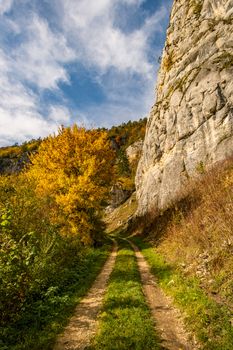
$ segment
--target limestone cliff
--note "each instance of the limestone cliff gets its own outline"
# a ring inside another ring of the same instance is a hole
[[[143,214],[156,208],[165,208],[173,200],[177,198],[190,177],[195,175],[197,167],[203,164],[207,167],[233,154],[233,0],[175,0],[173,6],[157,84],[157,101],[153,107],[148,121],[142,156],[138,167],[136,179],[137,194],[139,205],[138,214]]]
[[[129,163],[132,164],[136,161],[137,163],[140,158],[142,150],[143,144],[143,140],[141,139],[137,141],[133,143],[133,144],[126,148],[126,153]]]

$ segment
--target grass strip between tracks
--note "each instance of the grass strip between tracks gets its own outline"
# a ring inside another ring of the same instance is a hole
[[[108,289],[105,298],[103,309],[100,318],[99,330],[94,340],[93,344],[89,349],[95,350],[99,349],[120,350],[151,350],[160,349],[159,341],[155,333],[152,319],[142,291],[142,287],[140,277],[134,252],[127,242],[121,241],[119,244],[119,252],[117,257],[116,264],[110,279]]]

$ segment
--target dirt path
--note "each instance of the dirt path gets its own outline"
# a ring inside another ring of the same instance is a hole
[[[164,294],[162,290],[158,286],[154,277],[151,272],[148,264],[143,256],[137,247],[133,243],[129,241],[135,251],[136,256],[143,285],[143,289],[145,296],[147,300],[156,324],[156,328],[162,340],[162,345],[165,349],[170,350],[194,350],[198,348],[196,347],[192,341],[188,339],[189,337],[187,332],[185,331],[181,315],[178,310],[173,307],[171,299]]]
[[[98,276],[86,297],[84,298],[76,308],[74,314],[70,320],[69,324],[65,329],[63,333],[59,336],[57,341],[54,347],[54,350],[82,350],[86,348],[90,344],[91,340],[95,334],[97,326],[97,317],[102,305],[103,299],[106,289],[107,283],[114,266],[117,253],[117,247],[115,244],[113,251],[108,259],[105,264],[101,272]]]

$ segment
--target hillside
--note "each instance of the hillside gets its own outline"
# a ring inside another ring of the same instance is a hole
[[[115,207],[127,200],[135,189],[135,185],[134,180],[138,162],[141,155],[142,142],[145,136],[146,118],[135,121],[129,121],[118,126],[114,126],[108,130],[106,129],[99,129],[107,132],[111,147],[115,153],[115,176],[111,193],[111,198],[109,202],[110,208]],[[23,144],[0,148],[0,174],[17,174],[29,164],[30,155],[34,154],[37,152],[42,140],[32,140]],[[130,158],[127,152],[128,148],[133,157]]]
[[[0,148],[0,174],[11,174],[16,173],[22,170],[29,160],[29,155],[34,152],[36,152],[41,142],[40,138],[37,140],[32,140],[28,142],[26,142],[21,145],[15,145],[7,147],[4,147]]]
[[[196,339],[203,345],[199,345],[199,349],[231,349],[233,338],[233,240],[233,218],[232,214],[233,206],[233,160],[229,159],[208,171],[203,168],[198,169],[199,179],[192,182],[183,194],[183,199],[175,202],[169,209],[157,212],[156,219],[153,214],[136,217],[137,206],[134,197],[108,215],[106,221],[108,230],[116,235],[121,234],[130,236],[140,247],[159,283],[166,295],[170,295],[175,305],[186,314],[185,321],[188,330],[196,334]]]
[[[233,263],[233,218],[232,214],[233,206],[233,159],[223,162],[210,171],[203,173],[199,182],[194,182],[185,198],[166,211],[162,213],[160,217],[148,226],[146,229],[149,233],[148,238],[156,245],[157,249],[166,259],[170,264],[181,270],[186,277],[192,276],[198,279],[200,285],[211,298],[221,305],[228,307],[229,311],[233,311],[233,275],[232,271]]]
[[[147,119],[145,118],[138,121],[129,121],[118,126],[114,126],[109,129],[98,129],[103,130],[108,133],[108,139],[110,140],[112,148],[116,151],[116,160],[118,171],[119,176],[125,176],[129,178],[134,177],[135,175],[139,155],[133,164],[129,164],[126,153],[127,148],[132,145],[136,142],[144,139],[145,133],[146,123]],[[22,170],[27,163],[28,165],[30,153],[36,153],[38,149],[41,142],[41,138],[37,140],[32,140],[28,142],[25,142],[21,145],[15,145],[7,147],[0,148],[0,174],[11,174],[16,173]]]

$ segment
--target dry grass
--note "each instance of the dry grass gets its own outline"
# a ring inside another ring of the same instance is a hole
[[[187,247],[191,246],[201,252],[206,250],[216,252],[224,248],[225,252],[228,246],[233,246],[233,162],[224,163],[225,168],[218,167],[203,176],[202,181],[194,183],[193,190],[187,198],[189,201],[189,210],[185,212],[178,208],[173,216],[172,222],[167,231],[166,238],[161,246],[166,242],[177,243],[183,247]]]
[[[161,214],[149,225],[142,224],[143,230],[143,234],[158,247],[158,251],[164,255],[167,261],[182,269],[185,274],[190,275],[195,275],[199,277],[204,288],[220,302],[226,303],[233,306],[233,228],[233,161],[232,159],[220,164],[207,173],[202,174],[202,179],[191,184],[188,192],[185,197],[171,208]]]

